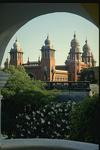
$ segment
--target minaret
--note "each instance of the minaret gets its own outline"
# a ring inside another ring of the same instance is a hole
[[[19,43],[17,39],[17,37],[13,45],[13,48],[11,48],[10,53],[10,65],[19,66],[17,65],[22,65],[23,63],[23,55],[22,48],[21,48]]]
[[[47,35],[47,37],[44,43],[46,44],[42,46],[41,51],[41,62],[42,76],[41,74],[42,78],[41,76],[42,80],[44,80],[50,81],[54,80],[54,76],[52,75],[54,75],[55,65],[55,51],[52,47],[51,49],[51,44],[49,39],[49,35]]]
[[[91,50],[87,42],[87,40],[86,38],[85,45],[83,47],[82,60],[87,66],[88,67],[96,66],[95,65],[95,61],[93,57],[93,53],[92,55]]]
[[[78,73],[80,72],[81,68],[81,54],[79,46],[80,46],[79,43],[76,38],[76,34],[74,32],[73,40],[72,38],[70,51],[67,58],[67,59],[65,63],[67,68],[68,68],[69,74],[69,80],[72,81],[77,81],[78,77]]]

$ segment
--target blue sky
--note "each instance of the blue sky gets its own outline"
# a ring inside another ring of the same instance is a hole
[[[9,59],[9,53],[8,53],[13,45],[14,42],[17,36],[18,41],[19,41],[24,53],[23,58],[24,62],[26,62],[28,57],[30,58],[30,61],[34,61],[38,60],[38,57],[41,56],[40,48],[44,45],[44,42],[47,36],[48,33],[50,38],[51,44],[56,51],[55,55],[56,59],[56,64],[64,64],[65,61],[68,55],[68,53],[70,49],[70,43],[73,38],[74,31],[75,31],[77,40],[79,41],[80,46],[80,50],[82,53],[82,48],[85,43],[86,38],[87,36],[88,43],[90,47],[96,61],[97,61],[97,65],[99,65],[99,30],[94,24],[87,20],[82,17],[79,16],[71,13],[58,12],[56,13],[52,13],[44,15],[42,15],[31,20],[19,29],[11,39],[6,48],[2,63],[3,64],[7,56]]]

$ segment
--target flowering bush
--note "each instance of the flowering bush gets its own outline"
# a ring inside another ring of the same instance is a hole
[[[51,102],[40,109],[36,110],[32,109],[30,105],[27,105],[24,109],[23,113],[19,113],[16,117],[16,132],[14,133],[14,137],[17,138],[53,138],[68,139],[69,135],[69,129],[70,131],[69,122],[69,112],[71,111],[72,107],[74,104],[74,102],[69,101],[67,102]]]

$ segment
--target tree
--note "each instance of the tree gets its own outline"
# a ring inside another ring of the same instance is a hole
[[[70,132],[70,138],[73,140],[85,141],[86,142],[99,143],[100,145],[100,124],[98,120],[99,120],[100,114],[100,102],[99,97],[100,96],[96,95],[91,98],[87,98],[83,101],[80,103],[76,104],[76,105],[72,110],[70,116],[71,116],[70,125],[71,129]]]
[[[8,69],[4,70],[6,72],[10,74],[10,76],[7,82],[4,87],[1,91],[2,95],[3,95],[2,104],[2,132],[8,135],[9,138],[11,138],[14,130],[15,130],[16,120],[16,115],[20,113],[21,113],[25,106],[30,105],[33,107],[37,108],[46,103],[51,99],[49,95],[42,91],[45,91],[43,87],[44,87],[44,84],[40,81],[32,81],[25,71],[24,68],[19,66],[19,67],[10,66]]]
[[[78,80],[83,81],[90,81],[92,83],[97,83],[96,76],[95,78],[95,73],[92,67],[90,68],[86,68],[82,69],[80,75],[80,79]]]
[[[22,67],[19,67],[15,68],[14,66],[10,66],[9,68],[4,71],[6,72],[10,74],[11,74],[5,86],[1,91],[4,98],[7,97],[12,96],[19,92],[19,91],[23,91],[32,90],[34,89],[34,87],[32,83],[30,78]]]

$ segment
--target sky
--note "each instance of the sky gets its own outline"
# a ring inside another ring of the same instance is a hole
[[[48,34],[49,34],[49,38],[51,42],[51,44],[56,51],[55,54],[56,65],[63,65],[68,55],[70,48],[70,43],[73,38],[74,32],[76,33],[76,38],[78,41],[80,45],[80,52],[82,52],[82,48],[85,43],[86,37],[89,45],[94,56],[94,58],[97,62],[96,64],[98,67],[99,63],[99,29],[92,23],[86,19],[82,17],[71,13],[58,12],[56,13],[52,13],[44,15],[42,15],[31,20],[21,27],[14,35],[9,42],[6,48],[2,63],[2,67],[7,56],[9,59],[9,53],[8,53],[13,45],[16,39],[16,36],[20,44],[21,48],[22,48],[24,53],[23,55],[23,59],[24,63],[27,62],[28,56],[30,61],[37,61],[39,56],[41,57],[41,52],[40,50],[41,48],[44,44],[45,39],[46,39]]]

